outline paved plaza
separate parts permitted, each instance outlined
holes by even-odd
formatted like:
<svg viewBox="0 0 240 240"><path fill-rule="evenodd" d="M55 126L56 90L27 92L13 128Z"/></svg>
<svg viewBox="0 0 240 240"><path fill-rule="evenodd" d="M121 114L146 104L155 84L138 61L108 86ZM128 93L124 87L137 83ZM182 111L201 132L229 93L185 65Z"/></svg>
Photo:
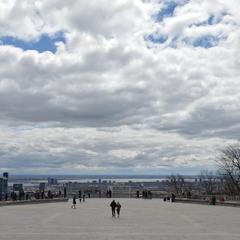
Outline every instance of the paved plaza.
<svg viewBox="0 0 240 240"><path fill-rule="evenodd" d="M171 203L163 201L159 199L150 200L134 199L117 199L122 205L121 218L112 218L109 206L111 199L87 199L85 203L77 204L77 209L70 209L71 201L64 203L35 204L29 205L8 206L0 208L0 240L38 240L42 239L47 240L108 240L122 239L131 240L172 240L170 239L179 240L240 240L240 208L225 207L217 206L208 206L193 204Z"/></svg>

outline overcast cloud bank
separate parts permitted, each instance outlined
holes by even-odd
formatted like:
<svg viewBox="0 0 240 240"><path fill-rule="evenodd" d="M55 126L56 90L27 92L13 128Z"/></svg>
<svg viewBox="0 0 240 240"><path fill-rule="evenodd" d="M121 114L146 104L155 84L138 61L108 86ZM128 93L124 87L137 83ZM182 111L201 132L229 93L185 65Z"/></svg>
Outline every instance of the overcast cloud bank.
<svg viewBox="0 0 240 240"><path fill-rule="evenodd" d="M234 0L191 0L187 1L149 0L104 0L78 1L53 0L25 1L5 0L0 3L0 152L1 169L13 172L40 173L50 172L63 173L93 173L97 172L122 173L162 173L169 171L196 172L202 168L214 169L214 159L218 149L239 139L240 121L239 81L240 71L240 26L240 4ZM56 50L49 49L50 44L56 45ZM23 48L19 41L25 44Z"/></svg>

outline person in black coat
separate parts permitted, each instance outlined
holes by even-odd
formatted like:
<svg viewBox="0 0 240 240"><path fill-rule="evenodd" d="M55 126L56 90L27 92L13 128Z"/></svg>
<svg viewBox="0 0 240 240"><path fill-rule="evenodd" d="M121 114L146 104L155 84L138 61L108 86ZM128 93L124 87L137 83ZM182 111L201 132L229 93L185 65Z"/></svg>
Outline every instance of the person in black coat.
<svg viewBox="0 0 240 240"><path fill-rule="evenodd" d="M121 205L118 201L116 205L117 215L119 219L120 215Z"/></svg>
<svg viewBox="0 0 240 240"><path fill-rule="evenodd" d="M73 205L71 207L74 209L76 209L76 198L77 197L73 196Z"/></svg>
<svg viewBox="0 0 240 240"><path fill-rule="evenodd" d="M112 212L112 217L115 217L115 210L117 205L115 201L116 200L113 200L110 205Z"/></svg>

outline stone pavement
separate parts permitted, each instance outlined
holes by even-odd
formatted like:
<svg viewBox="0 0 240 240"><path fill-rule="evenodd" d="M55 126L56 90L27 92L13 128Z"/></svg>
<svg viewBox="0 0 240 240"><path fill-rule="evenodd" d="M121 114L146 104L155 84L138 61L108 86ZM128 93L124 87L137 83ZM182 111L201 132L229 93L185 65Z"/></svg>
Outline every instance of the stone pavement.
<svg viewBox="0 0 240 240"><path fill-rule="evenodd" d="M109 206L111 199L86 199L85 203L77 204L77 209L71 209L71 200L67 203L57 203L28 205L8 206L0 208L0 240L38 240L42 239L47 240L113 240L117 239L132 240L153 240L224 240L240 240L240 208L201 205L163 202L159 199L150 200L134 199L118 199L122 205L121 217L119 219L111 217L111 212Z"/></svg>

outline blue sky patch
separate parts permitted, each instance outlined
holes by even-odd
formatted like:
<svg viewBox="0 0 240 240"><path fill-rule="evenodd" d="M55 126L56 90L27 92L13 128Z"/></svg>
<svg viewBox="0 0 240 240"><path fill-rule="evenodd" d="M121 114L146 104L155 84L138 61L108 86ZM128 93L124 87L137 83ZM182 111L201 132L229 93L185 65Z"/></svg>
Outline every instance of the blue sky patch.
<svg viewBox="0 0 240 240"><path fill-rule="evenodd" d="M222 14L218 16L212 15L209 16L207 20L200 22L196 24L192 24L195 26L206 26L210 25L219 24L228 13L224 12L222 12Z"/></svg>
<svg viewBox="0 0 240 240"><path fill-rule="evenodd" d="M217 44L218 46L219 39L217 37L211 36L206 36L204 37L199 38L195 40L194 39L193 46L196 47L211 48L216 46Z"/></svg>
<svg viewBox="0 0 240 240"><path fill-rule="evenodd" d="M148 34L150 35L147 35L144 37L145 41L150 41L154 43L157 43L162 44L167 41L168 37L163 35L152 34Z"/></svg>
<svg viewBox="0 0 240 240"><path fill-rule="evenodd" d="M178 5L176 2L170 2L166 4L154 17L156 20L157 21L159 22L164 21L162 20L166 17L170 17L173 16L175 10Z"/></svg>
<svg viewBox="0 0 240 240"><path fill-rule="evenodd" d="M57 49L56 44L58 42L64 42L65 44L65 38L63 33L58 33L53 36L45 35L47 34L42 35L39 39L32 41L26 41L16 38L9 36L1 37L0 40L0 44L3 45L10 45L19 48L23 49L24 51L29 50L35 50L41 53L47 51L51 51L49 52L55 53Z"/></svg>
<svg viewBox="0 0 240 240"><path fill-rule="evenodd" d="M204 36L199 38L193 39L187 39L189 38L184 39L184 42L189 45L191 45L195 47L210 48L214 47L218 45L221 39L221 38L214 36Z"/></svg>
<svg viewBox="0 0 240 240"><path fill-rule="evenodd" d="M163 21L164 18L173 16L174 13L176 8L180 6L182 6L186 4L190 0L183 0L179 1L168 1L164 6L157 14L153 16L156 21L159 22Z"/></svg>

